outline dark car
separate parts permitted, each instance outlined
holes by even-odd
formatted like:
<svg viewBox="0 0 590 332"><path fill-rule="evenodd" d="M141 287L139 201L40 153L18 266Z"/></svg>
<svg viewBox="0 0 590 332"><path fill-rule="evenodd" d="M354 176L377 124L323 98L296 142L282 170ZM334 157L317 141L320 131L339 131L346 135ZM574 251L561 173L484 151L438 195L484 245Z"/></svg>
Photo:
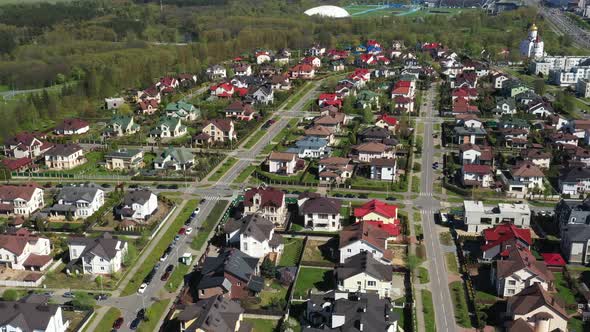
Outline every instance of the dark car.
<svg viewBox="0 0 590 332"><path fill-rule="evenodd" d="M75 297L74 293L70 292L65 292L63 295L63 297L68 298L73 298Z"/></svg>
<svg viewBox="0 0 590 332"><path fill-rule="evenodd" d="M346 194L345 197L348 198L355 198L356 196L352 194Z"/></svg>
<svg viewBox="0 0 590 332"><path fill-rule="evenodd" d="M189 225L193 222L192 221L191 219L187 219L184 224L186 226L191 226Z"/></svg>
<svg viewBox="0 0 590 332"><path fill-rule="evenodd" d="M397 200L396 199L395 197L391 196L390 196L386 198L386 200L393 201Z"/></svg>
<svg viewBox="0 0 590 332"><path fill-rule="evenodd" d="M118 329L121 328L122 325L124 321L124 318L122 317L120 317L114 322L113 327L114 329Z"/></svg>
<svg viewBox="0 0 590 332"><path fill-rule="evenodd" d="M108 299L108 294L97 294L96 296L95 294L95 299L99 301L105 300Z"/></svg>
<svg viewBox="0 0 590 332"><path fill-rule="evenodd" d="M367 199L368 197L368 195L366 194L359 194L358 197L362 199Z"/></svg>
<svg viewBox="0 0 590 332"><path fill-rule="evenodd" d="M204 198L200 200L200 204L203 204L206 200Z"/></svg>
<svg viewBox="0 0 590 332"><path fill-rule="evenodd" d="M161 281L166 281L169 277L171 273L167 271L161 276Z"/></svg>
<svg viewBox="0 0 590 332"><path fill-rule="evenodd" d="M174 268L174 265L173 264L169 264L166 268L166 270L164 271L168 272L172 272Z"/></svg>
<svg viewBox="0 0 590 332"><path fill-rule="evenodd" d="M145 308L140 309L137 313L137 318L141 320L143 320L145 317Z"/></svg>
<svg viewBox="0 0 590 332"><path fill-rule="evenodd" d="M137 328L141 322L141 319L137 318L135 319L131 322L131 323L129 327L132 330L138 329Z"/></svg>

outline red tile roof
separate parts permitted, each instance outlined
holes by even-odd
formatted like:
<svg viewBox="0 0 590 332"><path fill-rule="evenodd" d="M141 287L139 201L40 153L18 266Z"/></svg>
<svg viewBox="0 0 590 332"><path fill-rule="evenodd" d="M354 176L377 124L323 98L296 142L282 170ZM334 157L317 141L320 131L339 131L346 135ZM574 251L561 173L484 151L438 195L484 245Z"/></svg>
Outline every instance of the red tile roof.
<svg viewBox="0 0 590 332"><path fill-rule="evenodd" d="M544 258L543 259L548 266L558 266L562 267L566 265L566 263L563 257L558 253L543 253L540 255Z"/></svg>
<svg viewBox="0 0 590 332"><path fill-rule="evenodd" d="M528 245L532 244L532 240L530 230L528 229L519 228L512 224L500 224L493 228L486 229L483 233L486 244L481 247L482 251L486 251L503 243L510 240L516 239L520 239Z"/></svg>
<svg viewBox="0 0 590 332"><path fill-rule="evenodd" d="M397 118L393 117L390 116L386 114L382 114L377 118L377 122L378 121L382 120L388 124L393 126L397 124Z"/></svg>
<svg viewBox="0 0 590 332"><path fill-rule="evenodd" d="M7 169L11 171L15 171L27 166L33 165L33 161L31 158L23 157L25 158L13 159L3 159L2 162L3 166L7 168Z"/></svg>
<svg viewBox="0 0 590 332"><path fill-rule="evenodd" d="M354 216L360 218L361 218L370 213L374 212L387 218L397 218L397 211L398 207L394 205L390 205L380 201L374 199L357 208L354 209Z"/></svg>
<svg viewBox="0 0 590 332"><path fill-rule="evenodd" d="M463 166L463 172L466 173L484 174L488 174L492 173L492 169L491 166L487 165L469 164Z"/></svg>
<svg viewBox="0 0 590 332"><path fill-rule="evenodd" d="M280 190L270 187L265 189L261 188L256 188L248 190L245 194L244 203L245 206L253 206L254 195L258 194L261 196L260 207L272 206L273 207L279 207L283 205L284 199L284 192Z"/></svg>

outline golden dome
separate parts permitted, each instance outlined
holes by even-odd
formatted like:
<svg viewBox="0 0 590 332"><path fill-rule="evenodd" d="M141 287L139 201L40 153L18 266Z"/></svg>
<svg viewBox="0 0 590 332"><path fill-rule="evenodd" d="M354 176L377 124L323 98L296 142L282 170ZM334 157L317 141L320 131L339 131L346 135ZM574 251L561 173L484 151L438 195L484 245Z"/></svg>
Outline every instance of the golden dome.
<svg viewBox="0 0 590 332"><path fill-rule="evenodd" d="M531 31L537 31L538 30L537 26L533 23L531 27Z"/></svg>

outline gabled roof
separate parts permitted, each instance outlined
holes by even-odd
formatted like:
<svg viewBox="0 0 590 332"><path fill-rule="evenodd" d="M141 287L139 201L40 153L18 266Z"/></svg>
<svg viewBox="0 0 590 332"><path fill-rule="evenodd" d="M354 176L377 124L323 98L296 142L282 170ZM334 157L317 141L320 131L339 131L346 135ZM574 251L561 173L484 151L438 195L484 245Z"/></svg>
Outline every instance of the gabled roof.
<svg viewBox="0 0 590 332"><path fill-rule="evenodd" d="M297 154L284 152L280 152L272 151L268 158L269 160L288 161L290 162L291 161L295 159L297 159Z"/></svg>
<svg viewBox="0 0 590 332"><path fill-rule="evenodd" d="M47 156L69 156L83 149L82 148L81 146L77 144L57 144L47 152L46 153Z"/></svg>
<svg viewBox="0 0 590 332"><path fill-rule="evenodd" d="M545 262L536 260L532 253L526 248L517 245L508 249L508 257L503 260L497 261L497 277L501 279L505 278L521 270L526 269L540 278L546 281L554 280L554 276L547 268Z"/></svg>
<svg viewBox="0 0 590 332"><path fill-rule="evenodd" d="M323 165L345 166L347 165L351 162L351 158L338 157L330 157L322 159L317 163Z"/></svg>
<svg viewBox="0 0 590 332"><path fill-rule="evenodd" d="M254 188L249 190L245 192L244 203L245 206L253 206L254 202L254 198L256 195L260 195L260 207L279 207L283 205L285 196L283 191L270 187L268 188Z"/></svg>
<svg viewBox="0 0 590 332"><path fill-rule="evenodd" d="M395 218L397 215L397 211L398 207L394 205L390 205L375 199L374 199L354 209L354 217L361 218L368 214L373 213L373 212L387 218Z"/></svg>
<svg viewBox="0 0 590 332"><path fill-rule="evenodd" d="M588 179L590 179L590 169L583 167L576 167L572 168L569 168L561 169L560 172L559 180L562 182L577 182L581 180Z"/></svg>
<svg viewBox="0 0 590 332"><path fill-rule="evenodd" d="M355 150L359 152L374 153L382 153L388 150L388 148L385 144L376 142L367 142L369 143L364 143L354 147L354 151Z"/></svg>
<svg viewBox="0 0 590 332"><path fill-rule="evenodd" d="M255 239L259 242L268 241L271 239L272 232L275 226L271 221L261 215L257 214L253 214L244 217L238 220L233 219L227 222L224 226L224 231L229 234L237 230L244 236L251 237Z"/></svg>
<svg viewBox="0 0 590 332"><path fill-rule="evenodd" d="M80 119L74 118L72 119L65 119L54 129L57 131L61 131L78 130L89 126L89 122Z"/></svg>
<svg viewBox="0 0 590 332"><path fill-rule="evenodd" d="M33 235L25 229L21 230L16 233L10 234L0 234L0 248L4 249L16 255L20 256L28 243L35 244L39 238L39 237Z"/></svg>
<svg viewBox="0 0 590 332"><path fill-rule="evenodd" d="M23 185L0 185L0 200L5 201L11 201L17 199L30 200L38 186L34 184L27 184Z"/></svg>
<svg viewBox="0 0 590 332"><path fill-rule="evenodd" d="M117 252L123 248L125 241L122 241L108 233L103 233L102 237L95 238L77 237L73 237L67 240L69 245L80 245L85 246L83 253L79 256L84 256L88 254L92 254L110 260L116 256Z"/></svg>
<svg viewBox="0 0 590 332"><path fill-rule="evenodd" d="M567 320L569 316L562 305L556 301L556 299L552 296L538 283L534 283L534 284L522 290L522 291L508 299L508 306L510 309L510 314L517 315L526 315L535 310L541 307L546 306L552 309L557 314L562 316L562 318Z"/></svg>
<svg viewBox="0 0 590 332"><path fill-rule="evenodd" d="M339 248L342 248L358 241L362 241L378 249L382 252L385 259L390 260L392 259L392 254L390 250L386 249L386 241L394 236L377 224L363 221L345 227L341 230L340 235Z"/></svg>
<svg viewBox="0 0 590 332"><path fill-rule="evenodd" d="M471 164L467 164L462 166L463 170L464 173L483 174L491 174L492 170L491 166L487 165Z"/></svg>
<svg viewBox="0 0 590 332"><path fill-rule="evenodd" d="M184 308L180 307L181 311L177 318L179 321L189 323L185 327L186 331L204 331L227 332L234 332L242 314L244 311L239 302L230 300L223 297L223 295L217 295L204 299L200 300L195 303L184 306ZM245 321L240 324L244 325Z"/></svg>
<svg viewBox="0 0 590 332"><path fill-rule="evenodd" d="M313 197L315 198L310 198L305 201L300 208L302 213L305 214L311 213L340 214L341 201L337 199L324 197Z"/></svg>
<svg viewBox="0 0 590 332"><path fill-rule="evenodd" d="M336 268L337 279L341 281L362 273L365 273L383 282L390 282L393 277L393 266L389 264L384 264L375 259L372 253L365 251L348 258L345 262Z"/></svg>
<svg viewBox="0 0 590 332"><path fill-rule="evenodd" d="M398 123L397 118L390 116L386 114L381 114L377 119L377 121L381 121L381 120L390 125L394 126Z"/></svg>
<svg viewBox="0 0 590 332"><path fill-rule="evenodd" d="M56 304L28 303L21 301L16 302L8 301L2 301L0 304L0 326L8 326L16 327L25 332L36 331L43 331L47 330L50 321L55 315L60 306Z"/></svg>
<svg viewBox="0 0 590 332"><path fill-rule="evenodd" d="M204 126L206 126L209 124L211 124L216 127L225 132L229 132L231 129L232 120L228 119L214 119L206 121L205 120Z"/></svg>
<svg viewBox="0 0 590 332"><path fill-rule="evenodd" d="M82 200L88 202L92 202L96 196L100 192L104 191L94 184L89 185L71 186L65 186L62 188L57 196L57 201L74 202Z"/></svg>
<svg viewBox="0 0 590 332"><path fill-rule="evenodd" d="M518 228L518 227L512 224L501 224L491 228L485 229L483 233L485 241L487 242L481 249L485 251L497 246L509 240L518 239L524 242L529 246L532 242L531 234L529 229Z"/></svg>
<svg viewBox="0 0 590 332"><path fill-rule="evenodd" d="M224 276L227 272L236 278L245 282L248 282L254 275L259 259L250 256L235 248L226 248L216 257L207 256L202 264L201 273L202 277L196 289L202 289L220 286L226 278Z"/></svg>
<svg viewBox="0 0 590 332"><path fill-rule="evenodd" d="M143 205L150 199L153 194L150 190L146 189L139 189L137 190L132 191L125 193L125 195L123 201L123 205L126 206L131 206L134 204L138 204Z"/></svg>
<svg viewBox="0 0 590 332"><path fill-rule="evenodd" d="M544 175L542 171L535 165L531 162L530 161L527 161L523 162L519 165L512 168L512 176L527 177L543 177Z"/></svg>

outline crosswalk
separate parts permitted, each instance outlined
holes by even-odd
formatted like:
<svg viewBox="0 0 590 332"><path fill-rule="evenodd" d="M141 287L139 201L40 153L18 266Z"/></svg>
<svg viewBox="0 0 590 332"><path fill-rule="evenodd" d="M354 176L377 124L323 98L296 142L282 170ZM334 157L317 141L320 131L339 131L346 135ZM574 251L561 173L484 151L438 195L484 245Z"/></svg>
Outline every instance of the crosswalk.
<svg viewBox="0 0 590 332"><path fill-rule="evenodd" d="M433 197L433 193L431 192L420 192L419 196L422 197Z"/></svg>
<svg viewBox="0 0 590 332"><path fill-rule="evenodd" d="M208 195L202 195L201 197L207 201L219 201L221 198L221 196L217 195L210 195L206 194Z"/></svg>

